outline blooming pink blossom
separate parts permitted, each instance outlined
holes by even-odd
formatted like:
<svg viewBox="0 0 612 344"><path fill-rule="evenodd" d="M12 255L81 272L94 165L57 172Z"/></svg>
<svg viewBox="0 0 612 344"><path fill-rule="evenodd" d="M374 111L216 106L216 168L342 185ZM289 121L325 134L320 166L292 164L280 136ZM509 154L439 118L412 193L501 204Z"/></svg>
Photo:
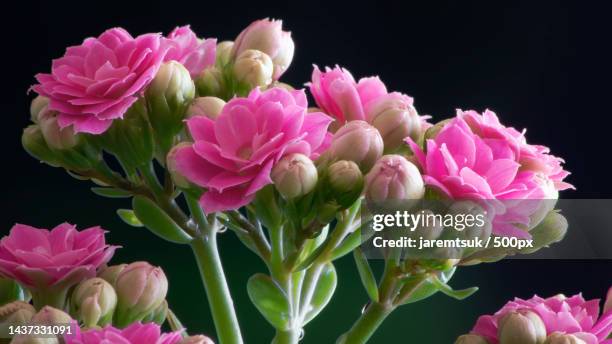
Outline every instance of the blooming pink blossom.
<svg viewBox="0 0 612 344"><path fill-rule="evenodd" d="M23 285L35 289L45 289L60 286L66 288L88 278L94 277L98 268L109 261L117 247L105 244L104 230L99 227L92 227L78 232L74 225L63 223L51 230L35 228L27 225L17 224L12 228L9 234L0 240L0 275L16 280Z"/></svg>
<svg viewBox="0 0 612 344"><path fill-rule="evenodd" d="M386 87L378 77L361 78L357 83L348 70L337 66L333 69L326 67L325 72L321 72L315 65L312 75L312 80L308 86L317 104L324 112L333 116L342 124L347 121L358 120L366 120L366 117L364 108L367 103L387 93Z"/></svg>
<svg viewBox="0 0 612 344"><path fill-rule="evenodd" d="M332 119L320 112L307 113L307 100L303 90L291 91L281 88L273 88L262 92L256 88L245 98L233 98L224 106L220 115L214 121L205 116L195 116L187 120L188 129L195 142L191 145L182 147L174 153L176 170L193 183L208 189L199 201L206 212L211 212L238 208L250 202L257 191L272 182L270 176L272 168L283 156L293 153L299 153L315 159L325 147L328 126Z"/></svg>
<svg viewBox="0 0 612 344"><path fill-rule="evenodd" d="M66 344L103 344L107 343L118 344L176 344L181 342L182 337L179 331L167 333L162 333L160 326L154 323L148 323L144 324L136 322L123 329L120 329L110 326L102 328L93 328L86 330L81 330L76 326L75 334L66 335L64 337Z"/></svg>
<svg viewBox="0 0 612 344"><path fill-rule="evenodd" d="M170 47L165 57L165 61L174 60L184 65L189 72L193 79L202 72L207 67L214 65L216 53L216 39L204 39L200 40L187 24L187 26L177 27L170 33L165 41Z"/></svg>
<svg viewBox="0 0 612 344"><path fill-rule="evenodd" d="M62 128L73 125L75 131L96 134L102 133L108 129L114 119L121 118L128 108L136 101L138 96L153 78L164 59L167 48L162 42L162 37L157 34L146 34L134 38L122 28L114 28L106 31L97 38L88 38L80 45L67 48L64 56L53 61L51 73L42 73L35 75L38 83L31 88L39 94L50 98L49 109L58 112L58 123Z"/></svg>
<svg viewBox="0 0 612 344"><path fill-rule="evenodd" d="M572 186L562 181L568 173L561 168L561 160L545 153L542 149L527 144L523 135L512 128L503 127L493 112L487 111L482 115L472 111L463 112L459 110L457 116L445 125L435 137L426 141L426 150L422 149L410 138L405 139L411 147L422 170L425 183L454 199L501 200L505 209L495 216L493 230L494 234L524 237L529 237L528 233L515 225L519 224L530 228L530 218L540 205L536 202L523 202L519 204L512 201L521 200L542 200L553 197L557 190L561 190Z"/></svg>
<svg viewBox="0 0 612 344"><path fill-rule="evenodd" d="M562 295L553 296L546 299L536 296L528 300L517 298L509 302L500 310L493 315L484 315L479 318L471 333L485 337L492 344L498 344L498 322L506 314L513 311L533 311L541 318L546 328L547 334L558 332L574 335L589 344L611 344L612 340L606 340L612 331L612 311L607 311L599 317L599 300L597 299L587 301L579 294L568 298Z"/></svg>

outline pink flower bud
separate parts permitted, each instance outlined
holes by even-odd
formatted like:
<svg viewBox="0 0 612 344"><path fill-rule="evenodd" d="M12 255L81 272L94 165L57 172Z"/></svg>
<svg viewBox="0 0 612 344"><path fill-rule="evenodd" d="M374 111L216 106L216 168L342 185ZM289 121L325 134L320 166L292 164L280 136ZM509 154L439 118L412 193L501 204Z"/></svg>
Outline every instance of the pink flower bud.
<svg viewBox="0 0 612 344"><path fill-rule="evenodd" d="M384 143L377 129L373 127L364 121L350 121L342 127L334 134L329 151L333 160L346 160L353 161L358 164L362 171L368 171L382 155Z"/></svg>
<svg viewBox="0 0 612 344"><path fill-rule="evenodd" d="M38 124L34 124L25 128L22 135L22 145L27 152L33 157L52 166L59 166L59 162L56 155L49 147L44 137Z"/></svg>
<svg viewBox="0 0 612 344"><path fill-rule="evenodd" d="M182 142L172 148L168 154L166 159L167 165L167 169L171 176L173 181L178 187L183 188L187 188L191 185L189 181L181 174L177 168L177 156L181 149L192 146L192 143Z"/></svg>
<svg viewBox="0 0 612 344"><path fill-rule="evenodd" d="M402 156L398 155L385 155L377 161L373 168L366 176L366 198L373 201L398 200L419 199L423 197L425 189L422 177L417 167Z"/></svg>
<svg viewBox="0 0 612 344"><path fill-rule="evenodd" d="M466 334L466 335L459 336L455 342L455 344L488 344L488 342L482 337L477 335L471 334Z"/></svg>
<svg viewBox="0 0 612 344"><path fill-rule="evenodd" d="M111 284L101 278L93 278L80 283L73 292L70 305L72 310L71 313L87 327L104 326L110 323L112 319L113 313L117 304L117 296L115 291Z"/></svg>
<svg viewBox="0 0 612 344"><path fill-rule="evenodd" d="M229 63L231 59L231 53L234 45L234 41L223 41L219 43L218 42L216 49L216 65L220 67L222 67Z"/></svg>
<svg viewBox="0 0 612 344"><path fill-rule="evenodd" d="M235 77L240 82L245 83L252 87L258 87L256 86L264 87L272 83L272 79L274 66L269 56L261 51L249 49L244 51L238 55L233 67Z"/></svg>
<svg viewBox="0 0 612 344"><path fill-rule="evenodd" d="M216 119L221 112L226 102L219 98L215 97L208 96L206 97L201 97L195 98L189 107L187 111L187 117L200 116L205 116L213 120Z"/></svg>
<svg viewBox="0 0 612 344"><path fill-rule="evenodd" d="M29 322L36 312L33 306L28 303L21 301L13 301L13 302L0 306L0 329L3 324L10 325L25 324Z"/></svg>
<svg viewBox="0 0 612 344"><path fill-rule="evenodd" d="M97 276L105 280L113 286L115 285L118 275L129 265L127 264L121 264L117 265L109 266L103 269Z"/></svg>
<svg viewBox="0 0 612 344"><path fill-rule="evenodd" d="M276 80L284 73L291 63L295 48L294 43L291 37L291 33L282 30L282 21L276 20L263 19L253 22L239 34L235 41L232 52L234 60L245 51L251 49L259 50L268 55L271 59L274 65L273 79Z"/></svg>
<svg viewBox="0 0 612 344"><path fill-rule="evenodd" d="M352 161L340 160L330 165L327 171L330 191L336 201L342 206L347 207L351 205L361 194L363 190L364 180L363 175L357 165Z"/></svg>
<svg viewBox="0 0 612 344"><path fill-rule="evenodd" d="M115 284L115 288L118 298L118 302L114 320L114 323L120 326L125 326L129 324L142 319L160 305L164 300L166 296L168 288L168 281L162 269L158 267L155 267L146 262L136 262L130 264L121 271L117 277Z"/></svg>
<svg viewBox="0 0 612 344"><path fill-rule="evenodd" d="M39 312L35 314L31 320L31 322L36 324L57 325L66 325L70 323L73 319L68 314L61 310L48 306L44 306Z"/></svg>
<svg viewBox="0 0 612 344"><path fill-rule="evenodd" d="M391 152L404 145L404 139L409 136L416 141L421 134L423 127L423 121L413 106L413 99L408 96L396 92L385 95L375 99L367 104L366 109L366 118L369 123L378 129L383 139L386 152Z"/></svg>
<svg viewBox="0 0 612 344"><path fill-rule="evenodd" d="M586 344L588 343L572 334L567 334L560 332L553 332L548 336L544 342L544 344Z"/></svg>
<svg viewBox="0 0 612 344"><path fill-rule="evenodd" d="M517 311L506 314L499 322L498 336L500 344L542 344L546 338L546 328L541 318L535 313L531 311Z"/></svg>
<svg viewBox="0 0 612 344"><path fill-rule="evenodd" d="M274 167L271 174L272 179L276 188L286 199L290 199L302 196L312 191L316 185L318 177L317 170L312 161L305 155L296 153L286 156L279 161Z"/></svg>

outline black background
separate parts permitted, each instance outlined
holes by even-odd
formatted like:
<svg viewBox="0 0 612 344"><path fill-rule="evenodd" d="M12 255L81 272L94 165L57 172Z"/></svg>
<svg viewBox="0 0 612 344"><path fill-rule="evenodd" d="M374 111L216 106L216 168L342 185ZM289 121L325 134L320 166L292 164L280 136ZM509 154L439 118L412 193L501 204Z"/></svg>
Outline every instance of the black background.
<svg viewBox="0 0 612 344"><path fill-rule="evenodd" d="M111 26L122 26L135 35L147 32L169 32L174 26L188 24L201 36L232 40L249 22L262 17L281 18L297 45L293 63L283 80L297 86L309 80L313 62L320 66L341 64L357 77L379 75L389 88L413 95L418 110L439 120L453 115L455 108L495 111L505 124L528 129L528 141L550 146L554 154L565 158L572 174L568 179L578 190L563 193L562 198L609 198L612 193L610 181L610 113L610 9L593 2L481 2L459 1L364 3L250 1L243 4L230 1L176 1L133 2L89 1L59 3L54 1L3 3L1 78L2 199L0 233L6 233L16 221L48 228L66 220L84 227L99 224L110 230L109 241L125 246L115 255L115 263L145 259L163 266L171 280L170 303L192 332L214 333L197 272L188 248L164 243L144 231L129 228L116 219L114 209L128 205L115 200L101 199L89 192L87 183L75 181L60 170L41 165L20 148L20 132L28 123L30 98L26 93L35 73L49 71L51 59L61 56L66 46L77 44L85 37L95 36ZM610 261L509 261L461 269L450 284L460 287L479 285L482 290L462 303L439 295L418 304L400 309L383 325L372 343L404 343L408 337L424 343L448 343L470 328L479 314L493 312L513 296L550 295L583 291L587 298L603 297L612 280ZM305 343L330 343L355 320L366 298L350 258L337 263L340 281L333 303L306 328ZM244 286L247 277L263 268L230 233L221 238L223 257L247 343L266 343L273 333L248 300Z"/></svg>

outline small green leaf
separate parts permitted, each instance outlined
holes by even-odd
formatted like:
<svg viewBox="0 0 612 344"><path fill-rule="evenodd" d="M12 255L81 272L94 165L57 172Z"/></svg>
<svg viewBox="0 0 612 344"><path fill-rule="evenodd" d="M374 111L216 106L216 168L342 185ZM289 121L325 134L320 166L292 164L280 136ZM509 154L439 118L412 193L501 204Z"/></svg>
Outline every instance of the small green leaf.
<svg viewBox="0 0 612 344"><path fill-rule="evenodd" d="M304 317L304 321L302 325L306 324L318 315L330 301L337 285L337 274L335 268L332 263L326 263L323 267L318 280L307 312ZM303 304L300 308L304 308Z"/></svg>
<svg viewBox="0 0 612 344"><path fill-rule="evenodd" d="M134 227L141 227L145 226L143 224L138 218L135 214L133 210L127 209L118 209L117 211L117 215L127 224Z"/></svg>
<svg viewBox="0 0 612 344"><path fill-rule="evenodd" d="M377 283L367 259L361 249L356 248L353 252L358 271L363 285L368 295L372 301L377 302L379 298L378 292L378 288Z"/></svg>
<svg viewBox="0 0 612 344"><path fill-rule="evenodd" d="M289 327L291 318L289 307L289 303L286 295L270 277L261 273L257 273L248 280L247 287L248 295L255 306L271 325L277 329L286 331Z"/></svg>
<svg viewBox="0 0 612 344"><path fill-rule="evenodd" d="M405 283L400 292L400 298L404 293L409 293L409 296L404 300L402 304L408 304L423 300L433 295L440 290L430 281L431 277L423 281L423 275L413 275L404 280ZM447 283L451 278L456 270L456 267L439 273L439 279L445 283Z"/></svg>
<svg viewBox="0 0 612 344"><path fill-rule="evenodd" d="M162 238L173 243L186 244L192 241L192 237L185 233L181 227L177 224L160 208L152 201L147 198L140 196L135 196L132 203L135 215L150 231Z"/></svg>
<svg viewBox="0 0 612 344"><path fill-rule="evenodd" d="M342 257L361 245L362 241L361 240L361 232L360 227L350 234L336 247L332 253L331 260L335 260Z"/></svg>
<svg viewBox="0 0 612 344"><path fill-rule="evenodd" d="M435 287L443 293L458 300L462 300L470 296L476 292L480 288L476 287L473 287L459 290L455 290L436 276L432 276L431 281Z"/></svg>
<svg viewBox="0 0 612 344"><path fill-rule="evenodd" d="M93 187L92 186L91 191L97 195L104 197L111 198L127 198L132 196L133 195L129 192L121 189L112 188L108 187Z"/></svg>

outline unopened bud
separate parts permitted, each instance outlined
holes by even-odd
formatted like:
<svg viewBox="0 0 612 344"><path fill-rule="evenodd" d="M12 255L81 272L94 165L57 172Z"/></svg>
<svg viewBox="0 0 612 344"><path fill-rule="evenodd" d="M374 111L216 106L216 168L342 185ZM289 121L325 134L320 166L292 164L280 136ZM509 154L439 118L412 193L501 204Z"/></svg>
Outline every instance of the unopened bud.
<svg viewBox="0 0 612 344"><path fill-rule="evenodd" d="M471 334L466 334L466 335L459 336L455 342L455 344L488 344L488 342L482 337L477 335Z"/></svg>
<svg viewBox="0 0 612 344"><path fill-rule="evenodd" d="M177 155L180 150L188 148L192 146L192 143L182 142L172 148L168 154L166 160L167 169L170 174L175 185L179 187L184 189L188 188L192 185L187 179L187 178L180 173L177 167Z"/></svg>
<svg viewBox="0 0 612 344"><path fill-rule="evenodd" d="M39 113L40 115L41 111L46 110L47 107L49 102L49 98L40 95L38 96L32 100L30 107L31 121L35 123L38 123Z"/></svg>
<svg viewBox="0 0 612 344"><path fill-rule="evenodd" d="M567 334L559 332L553 332L548 336L544 342L544 344L587 344L585 341L571 334Z"/></svg>
<svg viewBox="0 0 612 344"><path fill-rule="evenodd" d="M0 307L0 325L10 325L25 324L29 322L32 318L35 315L36 311L32 305L28 303L21 301L14 301Z"/></svg>
<svg viewBox="0 0 612 344"><path fill-rule="evenodd" d="M114 289L111 284L101 278L93 278L80 283L72 294L71 302L72 314L87 327L100 326L105 326L111 322L114 310L117 304L117 296Z"/></svg>
<svg viewBox="0 0 612 344"><path fill-rule="evenodd" d="M403 140L407 137L417 140L421 134L422 130L422 121L413 105L412 98L402 94L393 92L378 98L368 103L366 109L366 117L369 123L379 130L384 142L385 152L392 152L405 144Z"/></svg>
<svg viewBox="0 0 612 344"><path fill-rule="evenodd" d="M361 194L363 190L364 182L363 174L356 163L352 161L341 160L335 162L329 166L327 172L331 194L341 206L346 207L350 206Z"/></svg>
<svg viewBox="0 0 612 344"><path fill-rule="evenodd" d="M378 130L364 121L355 120L347 123L338 130L334 135L329 150L332 160L345 160L354 161L365 174L382 155L384 146L382 138Z"/></svg>
<svg viewBox="0 0 612 344"><path fill-rule="evenodd" d="M530 232L534 244L532 249L524 250L521 252L530 253L554 243L558 242L563 239L567 231L568 223L564 216L555 211L550 211L546 217L534 228Z"/></svg>
<svg viewBox="0 0 612 344"><path fill-rule="evenodd" d="M531 311L527 311L523 312L511 312L502 317L499 322L498 336L500 344L542 344L546 338L546 328L541 318L535 313Z"/></svg>
<svg viewBox="0 0 612 344"><path fill-rule="evenodd" d="M196 335L194 336L189 336L182 339L179 343L180 344L214 344L214 342L209 338L203 335Z"/></svg>
<svg viewBox="0 0 612 344"><path fill-rule="evenodd" d="M195 80L195 83L198 96L202 97L205 96L220 96L225 88L223 78L223 74L220 69L213 66L205 69Z"/></svg>
<svg viewBox="0 0 612 344"><path fill-rule="evenodd" d="M168 281L162 269L158 267L155 267L146 262L136 262L130 264L121 271L117 277L115 284L115 288L118 298L118 302L115 315L114 322L121 327L136 321L142 320L144 317L158 307L164 300L166 296L168 288Z"/></svg>
<svg viewBox="0 0 612 344"><path fill-rule="evenodd" d="M153 322L159 325L162 325L165 321L167 317L168 311L168 304L166 300L164 300L158 307L144 317L142 321L144 323L149 322Z"/></svg>
<svg viewBox="0 0 612 344"><path fill-rule="evenodd" d="M111 286L115 286L115 285L117 278L122 271L129 265L127 264L120 264L118 265L108 266L99 273L98 276L99 277L107 281Z"/></svg>
<svg viewBox="0 0 612 344"><path fill-rule="evenodd" d="M451 119L447 119L439 122L435 124L426 130L424 137L426 139L434 139L437 135L444 127L447 124L451 121Z"/></svg>
<svg viewBox="0 0 612 344"><path fill-rule="evenodd" d="M216 65L220 67L222 67L229 63L231 59L231 54L234 43L233 41L223 41L219 43L218 42L216 49Z"/></svg>
<svg viewBox="0 0 612 344"><path fill-rule="evenodd" d="M49 164L53 166L59 166L57 156L49 147L43 136L42 132L39 125L35 124L31 125L24 129L22 136L22 144L24 148L30 155L39 160Z"/></svg>
<svg viewBox="0 0 612 344"><path fill-rule="evenodd" d="M210 96L205 97L201 97L195 98L189 107L187 111L187 117L198 116L205 116L213 120L215 120L221 112L226 103L226 102L219 98Z"/></svg>
<svg viewBox="0 0 612 344"><path fill-rule="evenodd" d="M48 110L42 110L38 117L38 123L44 138L50 148L60 150L67 150L75 147L79 142L80 136L75 133L72 126L61 128L58 123L57 114Z"/></svg>
<svg viewBox="0 0 612 344"><path fill-rule="evenodd" d="M237 59L244 51L253 49L261 51L269 56L274 66L273 79L277 80L289 66L293 58L295 47L290 32L282 31L282 21L274 20L264 19L253 22L239 34L235 41L232 52L233 59Z"/></svg>
<svg viewBox="0 0 612 344"><path fill-rule="evenodd" d="M273 68L274 68L272 61L269 56L262 52L257 50L244 50L237 58L233 67L235 77L239 82L247 84L252 87L264 87L272 83Z"/></svg>
<svg viewBox="0 0 612 344"><path fill-rule="evenodd" d="M373 168L366 176L366 198L373 201L422 199L425 191L424 183L418 168L401 155L385 155L377 161Z"/></svg>
<svg viewBox="0 0 612 344"><path fill-rule="evenodd" d="M312 161L305 155L296 153L283 157L274 167L271 174L272 180L276 188L286 199L290 199L302 196L312 191L316 185L318 177L317 170Z"/></svg>
<svg viewBox="0 0 612 344"><path fill-rule="evenodd" d="M65 325L71 323L72 319L68 314L61 310L48 306L44 306L39 312L35 314L31 320L33 323L38 324L56 325L61 324Z"/></svg>

